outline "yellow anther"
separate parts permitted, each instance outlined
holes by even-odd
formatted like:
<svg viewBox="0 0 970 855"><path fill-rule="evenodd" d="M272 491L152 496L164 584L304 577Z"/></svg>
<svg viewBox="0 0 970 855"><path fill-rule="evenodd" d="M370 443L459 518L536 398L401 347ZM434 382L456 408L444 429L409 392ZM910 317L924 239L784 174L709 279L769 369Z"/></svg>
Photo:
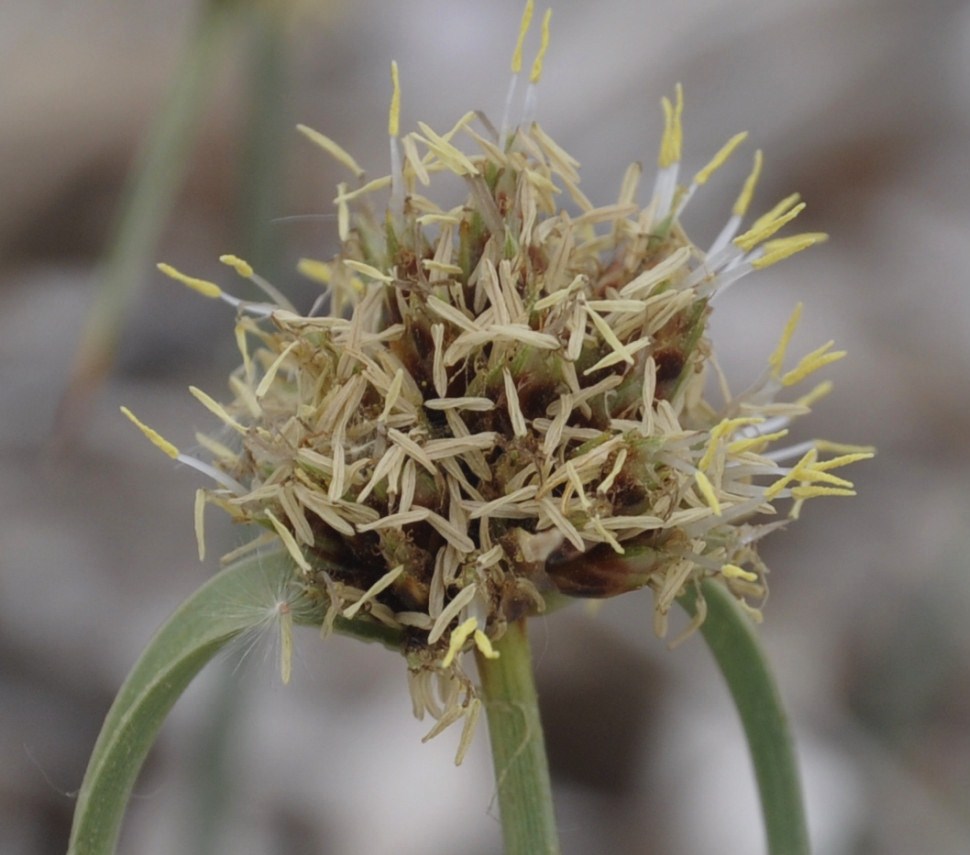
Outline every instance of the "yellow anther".
<svg viewBox="0 0 970 855"><path fill-rule="evenodd" d="M761 424L766 420L762 417L741 417L732 419L724 419L717 425L711 431L712 438L719 438L730 435L736 428Z"/></svg>
<svg viewBox="0 0 970 855"><path fill-rule="evenodd" d="M789 257L827 239L827 235L823 233L812 233L789 237L767 242L764 246L764 255L752 262L752 268L757 269L763 269Z"/></svg>
<svg viewBox="0 0 970 855"><path fill-rule="evenodd" d="M831 381L827 380L815 386L811 391L797 399L794 403L798 406L805 407L810 407L816 402L830 393L835 385Z"/></svg>
<svg viewBox="0 0 970 855"><path fill-rule="evenodd" d="M396 61L391 61L392 96L389 111L388 132L391 137L397 137L399 133L400 105L401 96L399 79L398 66Z"/></svg>
<svg viewBox="0 0 970 855"><path fill-rule="evenodd" d="M818 471L826 471L860 461L870 459L875 456L875 452L871 450L863 450L846 453L831 459L814 463L813 468ZM819 441L818 445L839 445L834 443L824 443Z"/></svg>
<svg viewBox="0 0 970 855"><path fill-rule="evenodd" d="M121 411L129 420L133 422L152 443L164 453L173 459L177 459L180 453L177 447L162 437L158 432L144 424L131 412L129 408L122 406Z"/></svg>
<svg viewBox="0 0 970 855"><path fill-rule="evenodd" d="M786 324L778 344L769 358L769 364L772 370L772 373L776 375L780 374L786 352L796 328L800 319L803 308L803 304L799 302L794 309Z"/></svg>
<svg viewBox="0 0 970 855"><path fill-rule="evenodd" d="M854 482L836 475L814 468L808 471L814 483L846 488L850 489L854 487Z"/></svg>
<svg viewBox="0 0 970 855"><path fill-rule="evenodd" d="M765 489L763 496L764 499L770 501L780 494L782 490L794 481L798 480L801 472L808 466L815 462L818 453L816 449L812 448L807 452L791 470Z"/></svg>
<svg viewBox="0 0 970 855"><path fill-rule="evenodd" d="M229 415L227 411L217 402L202 390L193 386L189 386L189 390L192 395L223 422L238 432L243 434L247 434L247 429Z"/></svg>
<svg viewBox="0 0 970 855"><path fill-rule="evenodd" d="M727 141L722 147L714 156L707 165L697 172L693 180L694 185L704 185L714 172L723 165L735 150L748 136L748 132L740 132Z"/></svg>
<svg viewBox="0 0 970 855"><path fill-rule="evenodd" d="M753 166L751 171L745 181L741 191L734 205L732 212L736 217L743 217L746 213L752 199L757 182L761 172L763 160L762 152L760 149L755 152Z"/></svg>
<svg viewBox="0 0 970 855"><path fill-rule="evenodd" d="M222 289L214 283L210 281L188 276L182 273L170 265L163 263L157 263L157 269L162 273L196 291L206 297L213 299L219 299L222 295Z"/></svg>
<svg viewBox="0 0 970 855"><path fill-rule="evenodd" d="M683 92L682 86L679 82L676 86L676 102L672 103L668 98L664 97L661 102L665 118L665 128L661 143L658 164L660 168L666 168L680 161L682 146L682 130Z"/></svg>
<svg viewBox="0 0 970 855"><path fill-rule="evenodd" d="M705 500L717 516L721 516L721 507L714 490L712 483L702 471L698 470L695 473L695 480L700 491Z"/></svg>
<svg viewBox="0 0 970 855"><path fill-rule="evenodd" d="M746 253L769 238L794 218L806 207L806 203L799 203L784 214L773 219L760 218L748 231L734 239L733 243Z"/></svg>
<svg viewBox="0 0 970 855"><path fill-rule="evenodd" d="M251 279L254 274L253 268L244 260L232 254L224 254L219 257L219 261L233 268L240 277L247 279Z"/></svg>
<svg viewBox="0 0 970 855"><path fill-rule="evenodd" d="M524 40L531 23L534 10L534 0L527 0L521 19L519 32L511 63L511 73L517 74L521 71L522 63L522 55Z"/></svg>
<svg viewBox="0 0 970 855"><path fill-rule="evenodd" d="M541 31L541 39L539 49L533 63L530 75L530 84L536 84L539 82L541 75L545 56L549 45L550 37L550 25L552 9L548 8L544 14Z"/></svg>
<svg viewBox="0 0 970 855"><path fill-rule="evenodd" d="M806 472L816 463L818 456L818 449L813 447L809 449L791 470L790 475L793 480L807 480Z"/></svg>
<svg viewBox="0 0 970 855"><path fill-rule="evenodd" d="M793 488L791 492L793 497L800 500L822 496L855 496L856 492L854 490L835 487L825 487L813 485L801 486Z"/></svg>
<svg viewBox="0 0 970 855"><path fill-rule="evenodd" d="M776 432L759 435L734 441L727 446L728 453L736 455L743 453L751 449L774 442L787 436L789 431L785 429Z"/></svg>
<svg viewBox="0 0 970 855"><path fill-rule="evenodd" d="M468 638L472 636L476 631L478 627L478 620L474 617L470 617L457 627L451 634L449 641L449 646L445 656L442 661L442 667L446 668L450 666Z"/></svg>
<svg viewBox="0 0 970 855"><path fill-rule="evenodd" d="M705 470L709 468L715 457L719 440L733 432L736 428L761 423L765 420L760 417L742 417L733 419L724 419L711 430L708 448L698 464L698 469Z"/></svg>
<svg viewBox="0 0 970 855"><path fill-rule="evenodd" d="M737 565L731 564L726 564L721 567L721 574L728 579L740 579L749 582L755 582L758 578L757 574L750 571L745 570Z"/></svg>
<svg viewBox="0 0 970 855"><path fill-rule="evenodd" d="M322 148L336 160L354 173L357 178L363 177L364 171L350 154L333 140L321 133L305 125L298 124L297 129L313 142Z"/></svg>
<svg viewBox="0 0 970 855"><path fill-rule="evenodd" d="M333 273L332 267L330 263L312 259L302 258L297 263L297 270L303 275L312 280L328 285L331 281Z"/></svg>
<svg viewBox="0 0 970 855"><path fill-rule="evenodd" d="M819 452L830 452L840 454L863 454L871 456L875 455L876 451L875 447L841 443L818 439L814 441L815 446Z"/></svg>
<svg viewBox="0 0 970 855"><path fill-rule="evenodd" d="M752 226L752 230L756 229L773 220L786 214L792 208L801 201L800 194L794 193L783 199L770 210L757 219Z"/></svg>
<svg viewBox="0 0 970 855"><path fill-rule="evenodd" d="M495 659L499 658L499 652L495 650L487 636L483 631L476 629L474 633L474 641L477 648L484 657L488 659Z"/></svg>
<svg viewBox="0 0 970 855"><path fill-rule="evenodd" d="M784 386L794 385L816 371L846 356L847 351L829 351L834 344L834 340L829 342L802 358L796 366L781 377L781 381Z"/></svg>

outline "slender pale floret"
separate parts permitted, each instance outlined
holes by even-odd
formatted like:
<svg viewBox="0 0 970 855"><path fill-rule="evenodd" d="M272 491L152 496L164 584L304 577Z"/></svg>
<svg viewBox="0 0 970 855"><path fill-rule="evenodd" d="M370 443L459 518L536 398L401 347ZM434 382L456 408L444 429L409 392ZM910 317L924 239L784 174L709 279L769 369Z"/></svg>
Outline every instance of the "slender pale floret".
<svg viewBox="0 0 970 855"><path fill-rule="evenodd" d="M205 462L181 453L177 447L163 437L159 433L142 422L126 407L121 407L121 412L140 429L144 436L150 440L155 446L169 457L194 469L211 478L228 490L234 493L242 494L248 492L244 486L221 470ZM205 551L200 548L200 552Z"/></svg>
<svg viewBox="0 0 970 855"><path fill-rule="evenodd" d="M537 88L541 78L545 57L550 41L550 25L552 13L552 8L547 8L544 14L541 29L541 40L539 49L534 59L530 73L523 111L522 124L526 126L531 125L535 118L537 102Z"/></svg>
<svg viewBox="0 0 970 855"><path fill-rule="evenodd" d="M527 0L521 18L519 31L510 66L511 74L510 82L503 111L499 134L499 145L504 149L508 136L510 118L512 114L513 104L522 67L523 46L534 12L534 0Z"/></svg>
<svg viewBox="0 0 970 855"><path fill-rule="evenodd" d="M399 210L404 200L404 190L403 169L399 142L400 108L401 95L398 66L393 60L391 64L392 96L389 111L388 125L391 179L391 189L390 210Z"/></svg>

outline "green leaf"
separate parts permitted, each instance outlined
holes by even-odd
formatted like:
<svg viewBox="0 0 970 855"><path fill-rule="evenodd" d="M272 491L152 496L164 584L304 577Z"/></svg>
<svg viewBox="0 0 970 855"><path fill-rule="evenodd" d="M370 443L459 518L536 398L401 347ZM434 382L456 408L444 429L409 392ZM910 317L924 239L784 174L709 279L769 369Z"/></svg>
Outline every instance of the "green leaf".
<svg viewBox="0 0 970 855"><path fill-rule="evenodd" d="M713 580L705 580L701 586L701 594L707 606L707 615L700 629L728 685L744 728L757 779L770 855L809 855L810 847L794 746L781 698L751 621L723 585ZM681 605L692 615L696 615L699 596L695 590L689 589L680 599Z"/></svg>
<svg viewBox="0 0 970 855"><path fill-rule="evenodd" d="M185 601L157 632L129 674L106 717L80 789L69 846L69 855L109 855L114 852L124 811L139 770L167 714L198 672L229 642L245 633L273 627L284 633L291 624L287 614L297 623L320 625L326 604L308 595L290 558L281 551L243 559L220 572ZM394 631L359 619L352 622L338 618L334 630L399 650L400 636ZM289 644L281 643L281 650L288 650Z"/></svg>

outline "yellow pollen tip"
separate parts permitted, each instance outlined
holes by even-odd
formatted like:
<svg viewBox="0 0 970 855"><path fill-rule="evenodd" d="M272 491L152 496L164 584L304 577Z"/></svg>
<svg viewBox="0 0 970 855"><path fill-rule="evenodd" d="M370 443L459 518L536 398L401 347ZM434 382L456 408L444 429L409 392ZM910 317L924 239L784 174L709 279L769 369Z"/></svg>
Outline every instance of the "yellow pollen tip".
<svg viewBox="0 0 970 855"><path fill-rule="evenodd" d="M805 407L810 407L817 401L829 394L834 387L833 381L827 380L815 386L811 391L797 399L794 403L798 406Z"/></svg>
<svg viewBox="0 0 970 855"><path fill-rule="evenodd" d="M826 487L811 485L813 486L801 486L793 488L791 492L793 497L801 500L823 496L855 496L856 492L854 490L835 487Z"/></svg>
<svg viewBox="0 0 970 855"><path fill-rule="evenodd" d="M522 65L522 55L524 40L531 23L534 10L534 0L528 0L523 11L517 40L511 63L511 72L516 75L521 71Z"/></svg>
<svg viewBox="0 0 970 855"><path fill-rule="evenodd" d="M695 473L695 480L700 491L705 500L717 516L721 516L721 507L716 495L712 484L708 477L702 471L698 470Z"/></svg>
<svg viewBox="0 0 970 855"><path fill-rule="evenodd" d="M763 245L764 255L751 262L753 269L762 269L770 266L827 239L827 235L823 233L812 233L808 234L802 234L767 242Z"/></svg>
<svg viewBox="0 0 970 855"><path fill-rule="evenodd" d="M172 459L177 459L180 453L176 446L162 437L158 432L144 424L133 414L129 408L123 406L119 409L128 419L138 427L145 436L148 439L158 448Z"/></svg>
<svg viewBox="0 0 970 855"><path fill-rule="evenodd" d="M243 278L248 279L252 278L254 274L253 268L244 260L232 254L226 254L219 257L219 261L233 268L237 274Z"/></svg>
<svg viewBox="0 0 970 855"><path fill-rule="evenodd" d="M806 207L806 203L799 203L782 215L775 218L762 217L744 234L734 239L735 245L747 252L770 237L798 215Z"/></svg>
<svg viewBox="0 0 970 855"><path fill-rule="evenodd" d="M535 84L539 82L542 72L544 59L549 46L550 36L550 25L552 9L548 8L544 14L541 31L541 39L539 49L533 63L530 75L530 83Z"/></svg>
<svg viewBox="0 0 970 855"><path fill-rule="evenodd" d="M779 342L775 349L769 358L769 364L773 371L776 375L780 373L786 352L801 316L803 308L803 304L799 302L794 309L786 324Z"/></svg>
<svg viewBox="0 0 970 855"><path fill-rule="evenodd" d="M819 452L828 452L840 454L863 454L871 456L875 456L876 450L875 446L864 446L851 444L839 443L827 440L819 439L813 441Z"/></svg>
<svg viewBox="0 0 970 855"><path fill-rule="evenodd" d="M470 617L456 628L451 634L447 652L441 663L443 668L448 668L452 663L469 637L475 633L478 627L478 620L474 617Z"/></svg>
<svg viewBox="0 0 970 855"><path fill-rule="evenodd" d="M476 647L485 658L490 659L495 659L499 658L499 652L494 649L489 638L480 630L476 629L473 636Z"/></svg>
<svg viewBox="0 0 970 855"><path fill-rule="evenodd" d="M711 430L709 446L698 464L698 470L704 470L709 469L716 455L720 440L731 434L737 428L761 423L765 420L760 417L743 417L731 419L724 419Z"/></svg>
<svg viewBox="0 0 970 855"><path fill-rule="evenodd" d="M829 351L834 344L833 340L829 342L802 358L796 366L781 377L781 381L784 386L788 386L796 384L811 374L828 365L843 358L848 353L844 351Z"/></svg>
<svg viewBox="0 0 970 855"><path fill-rule="evenodd" d="M750 571L745 570L737 565L731 564L724 564L721 569L721 574L728 579L740 579L749 582L754 582L758 579L757 574Z"/></svg>
<svg viewBox="0 0 970 855"><path fill-rule="evenodd" d="M389 111L388 132L391 137L397 137L399 133L400 107L401 95L397 62L392 60L391 65L392 95L391 102Z"/></svg>
<svg viewBox="0 0 970 855"><path fill-rule="evenodd" d="M330 263L312 259L302 258L297 263L297 269L301 274L310 279L323 284L328 284L331 282L333 271Z"/></svg>
<svg viewBox="0 0 970 855"><path fill-rule="evenodd" d="M682 130L683 92L682 86L679 82L675 88L676 100L673 104L667 97L662 98L661 102L665 118L665 127L660 149L658 164L661 169L666 168L680 161L682 146Z"/></svg>
<svg viewBox="0 0 970 855"><path fill-rule="evenodd" d="M188 276L182 273L170 265L163 263L157 263L157 269L162 273L210 299L219 299L222 294L222 289L214 283L210 281Z"/></svg>
<svg viewBox="0 0 970 855"><path fill-rule="evenodd" d="M365 172L349 153L333 140L316 130L298 123L297 128L303 135L322 148L332 157L351 171L358 178L364 177Z"/></svg>
<svg viewBox="0 0 970 855"><path fill-rule="evenodd" d="M767 446L771 443L783 438L788 435L789 431L786 428L777 432L762 434L753 437L737 440L731 443L727 447L728 454L739 455L755 448Z"/></svg>
<svg viewBox="0 0 970 855"><path fill-rule="evenodd" d="M801 201L800 193L793 193L779 202L770 210L756 220L752 227L753 230L788 213L791 209Z"/></svg>
<svg viewBox="0 0 970 855"><path fill-rule="evenodd" d="M763 159L762 151L760 149L755 152L753 165L752 169L745 182L733 208L733 214L739 217L743 217L747 210L753 197L754 191L762 169Z"/></svg>
<svg viewBox="0 0 970 855"><path fill-rule="evenodd" d="M864 460L871 459L875 456L875 451L858 451L856 452L850 452L828 460L814 463L813 468L817 471L826 471L831 469L840 467ZM834 443L830 445L838 445Z"/></svg>
<svg viewBox="0 0 970 855"><path fill-rule="evenodd" d="M733 153L736 149L748 136L748 132L740 132L727 141L706 166L701 169L694 177L693 183L697 185L702 185L706 183L714 172L722 166Z"/></svg>

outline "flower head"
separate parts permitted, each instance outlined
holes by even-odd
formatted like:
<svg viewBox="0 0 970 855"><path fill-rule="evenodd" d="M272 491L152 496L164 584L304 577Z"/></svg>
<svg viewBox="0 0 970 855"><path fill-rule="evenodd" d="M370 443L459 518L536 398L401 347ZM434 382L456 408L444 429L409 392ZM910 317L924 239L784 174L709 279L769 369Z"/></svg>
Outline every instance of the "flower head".
<svg viewBox="0 0 970 855"><path fill-rule="evenodd" d="M707 329L713 301L738 279L824 239L819 233L773 238L804 206L790 196L739 234L762 165L760 151L725 228L706 252L687 236L679 218L696 191L745 139L735 135L688 184L680 183L683 95L663 102L666 124L653 191L645 206L637 202L641 168L630 166L615 201L597 206L579 188L579 164L532 121L496 130L478 113L468 113L443 135L419 122L418 131L399 137L397 67L389 122L392 175L368 182L352 156L319 132L300 128L353 173L336 191L340 252L329 261L301 261L300 270L325 286L314 309L302 314L268 287L269 304L234 301L242 365L230 375L231 400L224 406L195 388L192 393L237 437L234 445L200 437L221 474L220 487L204 495L238 521L257 523L288 549L307 583L327 596L331 616L376 621L402 630L416 714L431 713L441 727L478 711L474 685L462 667L462 653L475 646L486 656L508 621L541 612L550 593L600 598L646 587L653 592L656 629L665 633L667 612L680 593L706 576L717 576L755 616L766 587L756 542L816 495L852 495L852 484L832 471L870 453L817 440L783 448L789 424L829 389L826 383L794 395L788 390L844 354L827 343L787 368L787 348L800 312L797 308L763 374L740 393L731 393L717 367ZM457 176L468 189L465 203L446 210L433 200L442 176ZM162 268L208 296L226 297L218 286ZM249 279L261 281L246 264L228 255L224 260ZM707 396L710 370L719 379L717 395ZM386 210L371 201L389 188Z"/></svg>

